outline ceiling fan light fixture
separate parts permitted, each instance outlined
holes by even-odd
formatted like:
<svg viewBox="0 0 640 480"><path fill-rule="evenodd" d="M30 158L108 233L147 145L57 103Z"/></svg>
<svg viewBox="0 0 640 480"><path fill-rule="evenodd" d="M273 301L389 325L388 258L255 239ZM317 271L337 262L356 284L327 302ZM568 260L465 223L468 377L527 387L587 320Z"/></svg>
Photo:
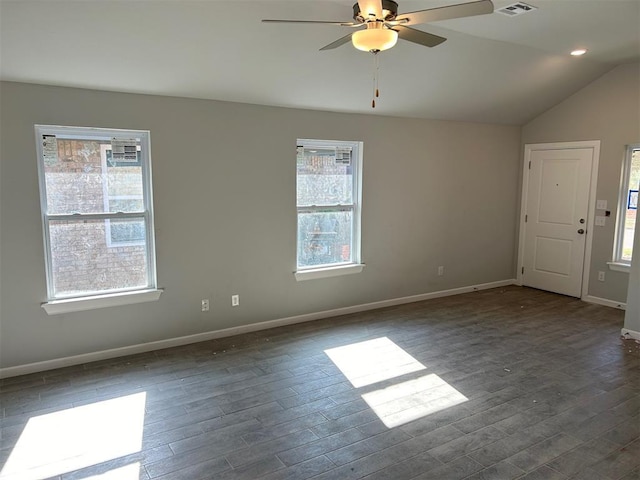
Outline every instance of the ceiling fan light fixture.
<svg viewBox="0 0 640 480"><path fill-rule="evenodd" d="M386 28L367 28L367 29L354 32L351 37L353 45L356 49L368 52L377 52L387 50L393 47L397 43L398 37L398 33L394 30Z"/></svg>
<svg viewBox="0 0 640 480"><path fill-rule="evenodd" d="M587 50L585 49L577 49L572 51L569 53L573 56L581 56L585 54L586 54Z"/></svg>

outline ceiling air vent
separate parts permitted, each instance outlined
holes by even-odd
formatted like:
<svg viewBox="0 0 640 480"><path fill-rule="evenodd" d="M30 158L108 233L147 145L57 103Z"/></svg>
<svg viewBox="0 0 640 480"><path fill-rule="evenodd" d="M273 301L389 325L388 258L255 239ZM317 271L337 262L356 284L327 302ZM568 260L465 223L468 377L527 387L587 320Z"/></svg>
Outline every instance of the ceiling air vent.
<svg viewBox="0 0 640 480"><path fill-rule="evenodd" d="M512 17L533 11L538 8L522 2L518 2L496 10L496 12L504 15Z"/></svg>

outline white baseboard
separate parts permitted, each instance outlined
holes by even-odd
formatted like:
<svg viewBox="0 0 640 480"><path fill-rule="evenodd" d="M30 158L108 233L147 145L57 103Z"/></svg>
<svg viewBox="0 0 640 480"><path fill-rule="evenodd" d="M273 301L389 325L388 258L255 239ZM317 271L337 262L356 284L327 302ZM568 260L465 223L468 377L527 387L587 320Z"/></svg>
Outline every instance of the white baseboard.
<svg viewBox="0 0 640 480"><path fill-rule="evenodd" d="M631 338L640 341L640 332L624 328L621 331L621 336L627 338Z"/></svg>
<svg viewBox="0 0 640 480"><path fill-rule="evenodd" d="M295 316L246 325L140 344L105 350L10 367L0 368L0 378L4 378L28 374L92 362L184 345L268 329L343 315L421 301L511 285L515 284L515 279L499 281L416 295L392 299Z"/></svg>
<svg viewBox="0 0 640 480"><path fill-rule="evenodd" d="M592 303L601 305L624 310L626 309L626 303L622 302L618 302L611 300L593 296L588 295L584 297L583 296L582 300L589 303Z"/></svg>

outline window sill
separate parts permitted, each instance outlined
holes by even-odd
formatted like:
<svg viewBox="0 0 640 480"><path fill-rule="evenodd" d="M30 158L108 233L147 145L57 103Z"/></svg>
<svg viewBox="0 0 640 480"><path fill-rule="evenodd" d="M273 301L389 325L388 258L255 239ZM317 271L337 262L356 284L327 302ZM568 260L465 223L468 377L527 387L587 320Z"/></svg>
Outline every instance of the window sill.
<svg viewBox="0 0 640 480"><path fill-rule="evenodd" d="M117 293L84 297L49 301L41 305L48 315L52 315L83 311L114 306L120 306L153 301L157 301L164 290L158 289L150 289L130 292L121 292Z"/></svg>
<svg viewBox="0 0 640 480"><path fill-rule="evenodd" d="M618 262L607 262L608 265L610 270L623 272L628 273L630 272L630 264L626 263Z"/></svg>
<svg viewBox="0 0 640 480"><path fill-rule="evenodd" d="M365 265L363 264L350 264L348 265L344 265L332 267L327 267L315 269L303 270L295 272L294 273L296 281L301 281L331 277L358 273L362 272Z"/></svg>

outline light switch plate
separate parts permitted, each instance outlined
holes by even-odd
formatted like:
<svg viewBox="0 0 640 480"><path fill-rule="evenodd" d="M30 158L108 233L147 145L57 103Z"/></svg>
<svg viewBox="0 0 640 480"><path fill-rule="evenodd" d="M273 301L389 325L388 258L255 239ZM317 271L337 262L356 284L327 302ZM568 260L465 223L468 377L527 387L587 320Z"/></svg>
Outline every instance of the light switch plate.
<svg viewBox="0 0 640 480"><path fill-rule="evenodd" d="M607 208L607 200L597 200L596 207L596 209L601 210L606 210Z"/></svg>
<svg viewBox="0 0 640 480"><path fill-rule="evenodd" d="M605 226L606 224L606 217L604 216L596 216L595 219L595 225L598 226Z"/></svg>

